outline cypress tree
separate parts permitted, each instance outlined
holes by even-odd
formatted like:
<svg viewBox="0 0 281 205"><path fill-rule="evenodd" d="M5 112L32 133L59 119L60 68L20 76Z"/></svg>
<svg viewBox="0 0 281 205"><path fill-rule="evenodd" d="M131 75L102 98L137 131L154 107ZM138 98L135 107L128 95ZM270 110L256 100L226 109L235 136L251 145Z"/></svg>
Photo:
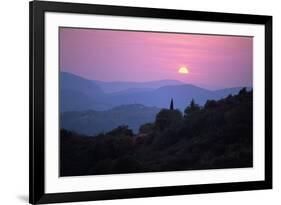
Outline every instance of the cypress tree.
<svg viewBox="0 0 281 205"><path fill-rule="evenodd" d="M170 110L174 110L173 99L172 97L170 104Z"/></svg>

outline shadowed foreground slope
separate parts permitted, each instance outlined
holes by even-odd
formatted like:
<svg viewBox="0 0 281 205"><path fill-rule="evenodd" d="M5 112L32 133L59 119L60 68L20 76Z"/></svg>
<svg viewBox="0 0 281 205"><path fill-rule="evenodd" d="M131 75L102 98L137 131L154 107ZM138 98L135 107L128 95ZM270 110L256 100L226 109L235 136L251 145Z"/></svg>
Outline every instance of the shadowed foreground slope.
<svg viewBox="0 0 281 205"><path fill-rule="evenodd" d="M61 130L60 141L60 176L67 176L127 173L167 171L229 168L252 167L253 163L252 148L252 91L248 92L243 88L238 95L228 97L218 101L207 101L204 107L200 107L193 101L186 107L184 114L177 110L162 109L157 115L154 123L151 123L142 125L138 134L134 135L132 131L125 126L118 127L107 133L99 135L95 137L81 135L65 130Z"/></svg>

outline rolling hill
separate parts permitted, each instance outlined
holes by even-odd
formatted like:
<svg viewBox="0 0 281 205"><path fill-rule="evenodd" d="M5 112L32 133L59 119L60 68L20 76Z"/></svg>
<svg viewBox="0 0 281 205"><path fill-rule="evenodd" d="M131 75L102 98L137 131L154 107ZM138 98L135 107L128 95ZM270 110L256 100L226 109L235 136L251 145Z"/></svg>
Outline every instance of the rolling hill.
<svg viewBox="0 0 281 205"><path fill-rule="evenodd" d="M109 82L97 81L93 81L106 93L112 93L121 92L127 90L136 90L134 89L141 90L150 90L157 89L164 86L173 85L181 85L185 83L175 80L167 80L169 79L165 80L152 81L144 82Z"/></svg>
<svg viewBox="0 0 281 205"><path fill-rule="evenodd" d="M81 134L90 135L95 135L101 133L107 132L121 125L126 125L136 133L137 133L140 125L154 121L156 115L161 109L154 107L148 107L138 104L133 104L131 105L122 105L106 111L95 111L91 110L85 111L77 111L67 112L61 113L61 128L67 129Z"/></svg>
<svg viewBox="0 0 281 205"><path fill-rule="evenodd" d="M233 95L238 93L241 87L223 89L213 91L189 84L184 84L178 81L172 80L155 81L138 83L128 82L105 82L88 80L78 76L69 73L61 72L60 77L60 112L71 111L79 111L88 110L105 111L121 105L137 104L141 104L149 107L154 106L160 108L168 108L171 98L174 98L175 107L183 111L186 105L193 99L200 105L204 105L206 101L211 99L216 100L223 98L231 94Z"/></svg>

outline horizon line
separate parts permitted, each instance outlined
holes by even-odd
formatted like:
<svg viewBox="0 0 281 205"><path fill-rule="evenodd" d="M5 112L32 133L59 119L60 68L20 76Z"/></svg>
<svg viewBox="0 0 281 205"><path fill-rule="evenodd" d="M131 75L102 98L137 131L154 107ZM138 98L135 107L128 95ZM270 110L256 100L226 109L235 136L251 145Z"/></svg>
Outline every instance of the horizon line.
<svg viewBox="0 0 281 205"><path fill-rule="evenodd" d="M225 89L236 88L244 88L244 87L253 89L253 85L249 86L250 85L241 85L225 87L217 85L213 86L207 85L201 85L189 83L186 83L182 81L175 79L163 79L159 80L141 81L108 81L102 80L90 79L86 77L73 73L61 70L60 69L60 73L65 73L69 74L82 78L86 80L98 82L107 83L147 83L163 81L175 81L181 83L183 84L181 85L192 85L200 88L207 89L213 91ZM216 88L209 88L211 87L218 87ZM172 86L171 84L170 86Z"/></svg>

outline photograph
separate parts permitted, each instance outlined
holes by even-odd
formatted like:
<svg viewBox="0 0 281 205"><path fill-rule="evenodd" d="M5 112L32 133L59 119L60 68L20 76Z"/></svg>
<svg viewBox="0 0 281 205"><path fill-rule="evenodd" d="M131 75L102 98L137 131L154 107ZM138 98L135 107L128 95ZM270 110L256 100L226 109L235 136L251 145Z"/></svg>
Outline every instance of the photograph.
<svg viewBox="0 0 281 205"><path fill-rule="evenodd" d="M273 17L259 12L252 14L246 10L237 12L222 8L220 12L207 8L200 10L187 10L191 7L182 7L140 6L108 5L74 2L30 1L29 6L29 204L40 204L154 197L168 196L273 189L272 112L272 54Z"/></svg>
<svg viewBox="0 0 281 205"><path fill-rule="evenodd" d="M74 176L176 171L249 168L253 167L253 36L219 35L195 33L187 33L102 29L91 28L59 27L59 164L59 173L61 177Z"/></svg>

